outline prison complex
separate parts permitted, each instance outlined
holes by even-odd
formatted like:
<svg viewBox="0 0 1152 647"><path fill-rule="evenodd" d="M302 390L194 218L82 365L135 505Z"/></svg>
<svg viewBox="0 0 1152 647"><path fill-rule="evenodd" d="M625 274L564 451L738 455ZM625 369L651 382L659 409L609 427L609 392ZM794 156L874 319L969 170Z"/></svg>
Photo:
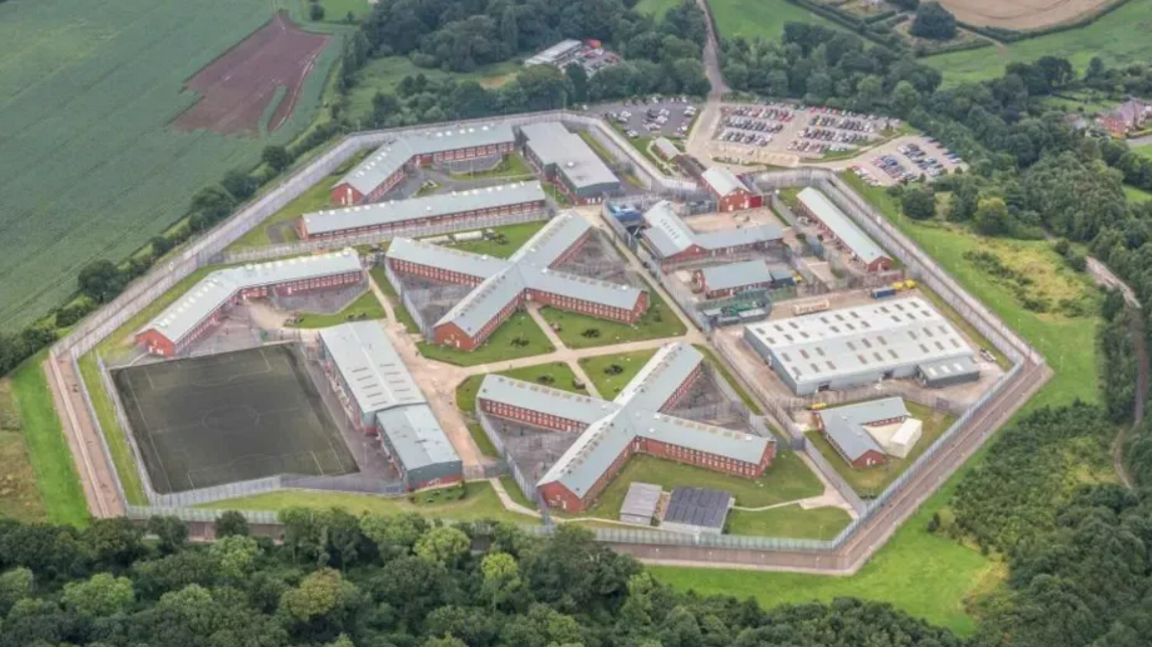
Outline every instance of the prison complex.
<svg viewBox="0 0 1152 647"><path fill-rule="evenodd" d="M772 289L795 286L795 278L791 269L781 266L771 267L762 260L748 261L707 267L696 271L695 276L706 298L714 299L731 296L749 290Z"/></svg>
<svg viewBox="0 0 1152 647"><path fill-rule="evenodd" d="M554 185L576 204L586 204L600 202L606 196L619 194L621 190L620 180L582 138L570 132L560 122L545 122L520 127L525 159L534 167L538 174Z"/></svg>
<svg viewBox="0 0 1152 647"><path fill-rule="evenodd" d="M359 258L353 250L346 249L337 253L300 257L215 271L200 281L183 296L136 333L136 342L145 346L149 353L165 356L175 356L217 325L228 308L245 300L279 295L286 296L317 290L341 288L361 283L364 274Z"/></svg>
<svg viewBox="0 0 1152 647"><path fill-rule="evenodd" d="M552 219L507 260L474 254L406 238L395 239L387 252L387 262L393 273L412 275L436 281L467 285L475 288L433 325L433 341L465 350L473 350L481 344L518 308L533 302L613 321L635 323L647 309L649 296L645 290L554 270L571 257L593 232L592 226L584 219L570 212Z"/></svg>
<svg viewBox="0 0 1152 647"><path fill-rule="evenodd" d="M338 205L350 206L377 201L405 178L408 171L433 164L507 155L515 149L515 139L511 126L510 125L471 126L399 137L376 150L337 182L331 189L331 202Z"/></svg>
<svg viewBox="0 0 1152 647"><path fill-rule="evenodd" d="M717 211L726 212L759 208L763 206L763 195L755 192L742 180L730 170L721 166L715 166L707 169L701 176L702 183L718 202Z"/></svg>
<svg viewBox="0 0 1152 647"><path fill-rule="evenodd" d="M347 207L305 214L297 222L297 231L302 240L327 239L383 232L399 232L423 227L472 228L483 226L483 219L539 212L546 210L546 197L539 182L523 182L515 184L474 189L410 199Z"/></svg>
<svg viewBox="0 0 1152 647"><path fill-rule="evenodd" d="M886 463L889 455L905 459L922 435L922 422L911 417L902 398L892 397L828 409L814 413L818 427L841 457L855 468L864 468Z"/></svg>
<svg viewBox="0 0 1152 647"><path fill-rule="evenodd" d="M779 228L765 224L740 228L698 233L692 230L675 211L671 202L665 200L657 203L643 214L647 227L644 231L644 237L655 255L666 263L671 263L738 254L758 250L770 249L782 245L783 233Z"/></svg>
<svg viewBox="0 0 1152 647"><path fill-rule="evenodd" d="M689 344L675 343L662 347L614 400L610 402L493 374L486 376L477 395L478 408L485 414L552 431L579 433L579 437L537 482L537 489L548 505L570 512L581 512L591 505L633 454L647 454L748 479L760 478L775 456L775 440L676 417L673 412L694 383L704 375L703 355Z"/></svg>
<svg viewBox="0 0 1152 647"><path fill-rule="evenodd" d="M744 339L797 395L809 395L820 391L849 388L895 378L915 378L925 386L935 388L979 379L979 370L973 358L974 353L962 337L944 317L918 297L908 298L754 324L745 328Z"/></svg>
<svg viewBox="0 0 1152 647"><path fill-rule="evenodd" d="M433 413L420 389L378 323L364 320L323 329L319 332L320 360L329 382L352 425L363 433L377 437L410 490L463 481L462 462Z"/></svg>
<svg viewBox="0 0 1152 647"><path fill-rule="evenodd" d="M893 266L893 259L829 199L819 190L809 187L798 193L797 211L802 215L815 221L823 231L849 252L854 260L862 264L869 272L890 270Z"/></svg>

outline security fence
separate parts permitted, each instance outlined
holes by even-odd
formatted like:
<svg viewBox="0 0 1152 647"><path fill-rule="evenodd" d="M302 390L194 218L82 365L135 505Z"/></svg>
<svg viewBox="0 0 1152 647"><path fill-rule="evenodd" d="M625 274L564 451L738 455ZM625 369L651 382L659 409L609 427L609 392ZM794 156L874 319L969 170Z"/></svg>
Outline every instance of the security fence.
<svg viewBox="0 0 1152 647"><path fill-rule="evenodd" d="M475 415L489 441L496 448L524 496L529 500L538 501L539 497L535 484L528 480L519 469L513 458L507 450L497 431L486 414L477 406ZM543 511L547 507L539 501L538 506Z"/></svg>

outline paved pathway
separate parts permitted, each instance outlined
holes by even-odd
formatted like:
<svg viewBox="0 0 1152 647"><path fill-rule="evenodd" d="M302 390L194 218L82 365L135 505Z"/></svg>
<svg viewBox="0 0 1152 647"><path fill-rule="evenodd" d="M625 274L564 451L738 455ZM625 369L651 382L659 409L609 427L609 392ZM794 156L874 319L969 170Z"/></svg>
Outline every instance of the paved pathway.
<svg viewBox="0 0 1152 647"><path fill-rule="evenodd" d="M504 507L509 511L537 518L541 517L539 511L528 508L513 500L504 487L503 482L498 478L490 478L488 481L497 495Z"/></svg>
<svg viewBox="0 0 1152 647"><path fill-rule="evenodd" d="M527 310L530 316L541 329L554 347L557 349L565 349L566 346L556 332L542 315L540 311L541 307L538 303L531 303L527 305Z"/></svg>
<svg viewBox="0 0 1152 647"><path fill-rule="evenodd" d="M594 397L601 399L605 399L599 392L595 385L583 368L577 360L568 360L568 364L574 373L584 384L587 391Z"/></svg>

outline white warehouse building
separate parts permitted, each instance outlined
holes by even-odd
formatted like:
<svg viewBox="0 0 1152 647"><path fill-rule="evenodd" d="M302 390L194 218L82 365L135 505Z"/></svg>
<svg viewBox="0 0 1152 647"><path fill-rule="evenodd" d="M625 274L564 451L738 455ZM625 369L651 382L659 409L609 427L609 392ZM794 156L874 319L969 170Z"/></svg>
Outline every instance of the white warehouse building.
<svg viewBox="0 0 1152 647"><path fill-rule="evenodd" d="M879 302L857 307L758 323L745 327L744 339L797 395L809 395L820 391L845 389L895 378L915 378L927 387L937 388L980 379L972 348L944 317L920 298L911 298Z"/></svg>

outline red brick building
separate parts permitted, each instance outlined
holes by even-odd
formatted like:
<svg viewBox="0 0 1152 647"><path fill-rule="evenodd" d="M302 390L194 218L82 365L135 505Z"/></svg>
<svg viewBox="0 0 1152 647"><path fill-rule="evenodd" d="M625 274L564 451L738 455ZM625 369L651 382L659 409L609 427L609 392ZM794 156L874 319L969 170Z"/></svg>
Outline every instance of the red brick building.
<svg viewBox="0 0 1152 647"><path fill-rule="evenodd" d="M763 206L763 195L753 190L733 172L724 167L716 166L708 169L702 174L701 179L703 185L715 198L718 203L717 212L727 212L759 208Z"/></svg>
<svg viewBox="0 0 1152 647"><path fill-rule="evenodd" d="M703 355L689 344L677 343L663 347L612 403L495 375L487 376L477 395L477 406L484 414L551 431L580 433L579 437L538 482L537 489L549 505L571 513L583 512L593 503L634 454L646 454L751 480L761 477L776 456L774 440L677 418L674 414L679 401L703 375Z"/></svg>
<svg viewBox="0 0 1152 647"><path fill-rule="evenodd" d="M798 192L795 210L798 214L810 219L819 226L825 237L824 244L834 243L846 251L852 261L860 264L869 272L889 271L893 268L894 262L890 255L876 243L837 206L819 190L810 187Z"/></svg>
<svg viewBox="0 0 1152 647"><path fill-rule="evenodd" d="M358 256L350 249L339 253L301 257L216 271L207 276L138 332L134 338L150 353L170 357L180 353L219 324L225 312L232 306L247 300L275 295L287 296L304 292L343 288L363 282L364 273Z"/></svg>
<svg viewBox="0 0 1152 647"><path fill-rule="evenodd" d="M402 181L412 169L437 164L506 155L515 150L515 138L511 127L505 124L451 129L402 136L378 149L338 181L331 189L331 202L345 207L375 202Z"/></svg>
<svg viewBox="0 0 1152 647"><path fill-rule="evenodd" d="M649 303L647 291L557 271L557 267L571 257L592 233L591 225L575 214L564 214L552 220L507 260L467 253L408 239L394 239L385 260L394 274L416 276L436 281L471 286L476 288L433 325L426 325L434 342L463 350L473 350L482 344L513 312L531 302L614 321L634 323L646 312Z"/></svg>
<svg viewBox="0 0 1152 647"><path fill-rule="evenodd" d="M694 232L678 215L669 201L660 201L643 214L647 227L643 233L643 238L655 256L661 260L662 267L671 267L685 262L736 255L758 250L768 250L782 245L783 233L779 228L766 224L706 232Z"/></svg>

